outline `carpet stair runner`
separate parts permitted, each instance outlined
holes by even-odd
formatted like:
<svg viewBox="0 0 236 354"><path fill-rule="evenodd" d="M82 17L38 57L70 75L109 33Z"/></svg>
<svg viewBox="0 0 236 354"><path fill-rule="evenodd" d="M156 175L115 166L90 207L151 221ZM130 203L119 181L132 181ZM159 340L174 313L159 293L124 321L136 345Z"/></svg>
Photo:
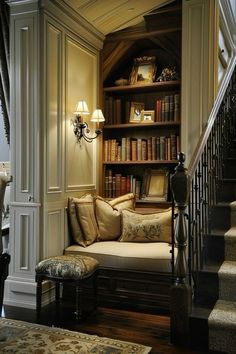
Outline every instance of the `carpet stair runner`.
<svg viewBox="0 0 236 354"><path fill-rule="evenodd" d="M236 148L236 142L233 140L229 153L224 162L223 178L220 182L220 186L217 194L218 202L216 206L212 208L211 233L204 238L205 252L205 264L203 269L199 275L199 288L196 294L195 304L190 319L191 340L195 346L207 348L213 352L236 353Z"/></svg>
<svg viewBox="0 0 236 354"><path fill-rule="evenodd" d="M230 203L231 209L231 228L224 234L225 246L225 260L222 264L218 272L219 282L219 299L216 303L208 319L209 329L209 349L230 353L236 353L236 202Z"/></svg>

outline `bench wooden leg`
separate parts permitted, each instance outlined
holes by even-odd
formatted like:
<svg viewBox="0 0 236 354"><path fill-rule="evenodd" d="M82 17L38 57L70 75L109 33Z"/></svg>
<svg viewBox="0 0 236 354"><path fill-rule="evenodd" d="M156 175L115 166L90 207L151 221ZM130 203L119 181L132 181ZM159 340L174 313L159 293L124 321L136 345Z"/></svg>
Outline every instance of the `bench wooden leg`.
<svg viewBox="0 0 236 354"><path fill-rule="evenodd" d="M98 304L97 297L97 291L98 277L98 273L97 271L94 275L93 279L94 295L94 310L98 309L97 308L97 302Z"/></svg>
<svg viewBox="0 0 236 354"><path fill-rule="evenodd" d="M77 284L76 287L76 309L75 313L76 317L76 320L81 320L82 318L82 288L80 284Z"/></svg>
<svg viewBox="0 0 236 354"><path fill-rule="evenodd" d="M42 289L42 281L41 279L37 279L36 297L36 310L37 318L41 317L40 316L41 310L41 305Z"/></svg>

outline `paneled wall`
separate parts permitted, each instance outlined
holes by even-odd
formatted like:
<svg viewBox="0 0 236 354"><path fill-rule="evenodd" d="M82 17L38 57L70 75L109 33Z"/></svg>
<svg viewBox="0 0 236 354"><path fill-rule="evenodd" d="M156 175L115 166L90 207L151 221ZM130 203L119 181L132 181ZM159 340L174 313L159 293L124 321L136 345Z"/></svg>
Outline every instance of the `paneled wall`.
<svg viewBox="0 0 236 354"><path fill-rule="evenodd" d="M97 31L90 27L81 26L77 15L64 11L62 7L51 1L40 2L30 0L25 2L11 1L11 135L11 160L13 180L11 202L10 254L12 255L9 276L6 282L5 304L35 308L35 266L40 259L62 253L67 241L67 224L65 208L68 196L73 195L78 196L86 192L94 192L96 188L96 142L92 144L85 143L79 144L74 135L71 123L76 103L79 99L85 99L91 112L97 105L99 54L103 38ZM45 286L43 303L49 302L48 286Z"/></svg>
<svg viewBox="0 0 236 354"><path fill-rule="evenodd" d="M218 7L216 1L200 0L183 0L182 57L182 98L181 121L182 132L181 133L181 149L185 152L187 165L188 165L203 129L207 122L208 117L214 101L217 89L217 79L218 31Z"/></svg>

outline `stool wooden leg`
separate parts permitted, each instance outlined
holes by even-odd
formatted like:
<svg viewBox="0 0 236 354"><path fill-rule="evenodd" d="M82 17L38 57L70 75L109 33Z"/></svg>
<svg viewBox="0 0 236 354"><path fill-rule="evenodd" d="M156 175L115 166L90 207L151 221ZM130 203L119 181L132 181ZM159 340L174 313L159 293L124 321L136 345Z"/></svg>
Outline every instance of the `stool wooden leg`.
<svg viewBox="0 0 236 354"><path fill-rule="evenodd" d="M56 305L59 305L60 299L60 283L58 282L56 282L55 287L56 285L56 290L55 288L56 292L55 293Z"/></svg>
<svg viewBox="0 0 236 354"><path fill-rule="evenodd" d="M82 318L82 288L80 284L77 284L76 287L76 310L75 314L76 316L76 320L81 320Z"/></svg>
<svg viewBox="0 0 236 354"><path fill-rule="evenodd" d="M36 314L38 319L40 316L41 309L41 305L42 289L42 281L41 279L37 279L37 283L36 296Z"/></svg>

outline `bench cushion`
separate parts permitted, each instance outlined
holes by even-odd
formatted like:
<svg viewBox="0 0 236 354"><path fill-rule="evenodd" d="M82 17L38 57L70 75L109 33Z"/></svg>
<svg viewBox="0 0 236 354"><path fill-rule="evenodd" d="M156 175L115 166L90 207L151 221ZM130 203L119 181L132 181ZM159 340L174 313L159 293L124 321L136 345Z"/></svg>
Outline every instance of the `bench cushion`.
<svg viewBox="0 0 236 354"><path fill-rule="evenodd" d="M162 272L171 272L171 248L169 244L165 242L142 243L111 241L103 241L94 243L86 248L84 248L78 245L71 245L65 249L65 254L82 254L93 257L99 261L101 267L116 269L131 270Z"/></svg>

